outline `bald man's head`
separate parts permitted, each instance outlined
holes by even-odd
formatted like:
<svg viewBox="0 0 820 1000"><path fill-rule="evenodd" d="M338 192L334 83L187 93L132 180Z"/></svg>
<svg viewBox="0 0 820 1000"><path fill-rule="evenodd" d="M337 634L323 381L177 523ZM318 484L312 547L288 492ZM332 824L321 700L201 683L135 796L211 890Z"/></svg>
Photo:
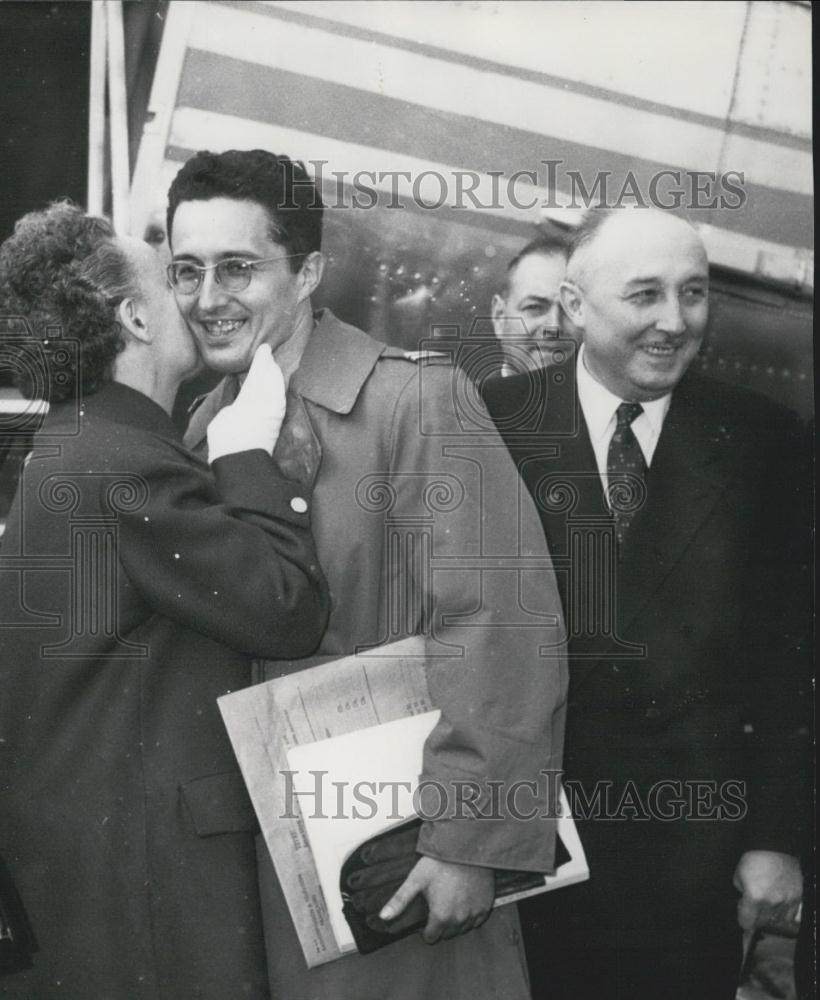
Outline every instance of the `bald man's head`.
<svg viewBox="0 0 820 1000"><path fill-rule="evenodd" d="M657 209L593 210L572 241L566 280L562 287L562 302L570 318L583 332L586 364L591 374L620 398L636 402L658 398L673 390L701 348L708 317L708 262L703 244L695 229L682 219Z"/></svg>

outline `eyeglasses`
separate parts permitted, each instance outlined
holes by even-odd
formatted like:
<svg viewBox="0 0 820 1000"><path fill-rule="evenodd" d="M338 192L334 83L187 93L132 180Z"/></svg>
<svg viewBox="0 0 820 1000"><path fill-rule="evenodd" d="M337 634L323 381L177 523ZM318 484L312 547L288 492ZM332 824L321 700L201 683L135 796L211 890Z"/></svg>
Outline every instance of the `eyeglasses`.
<svg viewBox="0 0 820 1000"><path fill-rule="evenodd" d="M255 260L249 260L242 258L226 258L212 265L200 265L187 260L171 262L166 269L167 279L171 287L178 293L188 295L194 294L200 289L205 271L214 270L216 282L227 292L239 292L245 290L250 284L254 269L260 265L281 260L287 260L303 256L303 254L293 254Z"/></svg>

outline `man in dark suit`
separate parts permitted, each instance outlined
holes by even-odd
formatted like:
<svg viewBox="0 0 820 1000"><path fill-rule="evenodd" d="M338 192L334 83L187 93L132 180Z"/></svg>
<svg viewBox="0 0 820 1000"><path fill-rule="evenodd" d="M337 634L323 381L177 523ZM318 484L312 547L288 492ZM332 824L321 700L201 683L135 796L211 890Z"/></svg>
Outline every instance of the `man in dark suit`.
<svg viewBox="0 0 820 1000"><path fill-rule="evenodd" d="M583 334L583 347L571 363L484 384L484 398L537 504L558 574L570 638L571 670L564 777L590 863L591 881L522 904L534 998L732 999L741 960L741 933L763 924L796 921L801 890L799 803L804 798L800 687L810 622L805 504L810 501L810 479L803 471L803 431L791 413L752 393L709 381L689 371L703 341L708 317L708 263L701 239L685 221L660 211L591 211L573 239L561 304Z"/></svg>

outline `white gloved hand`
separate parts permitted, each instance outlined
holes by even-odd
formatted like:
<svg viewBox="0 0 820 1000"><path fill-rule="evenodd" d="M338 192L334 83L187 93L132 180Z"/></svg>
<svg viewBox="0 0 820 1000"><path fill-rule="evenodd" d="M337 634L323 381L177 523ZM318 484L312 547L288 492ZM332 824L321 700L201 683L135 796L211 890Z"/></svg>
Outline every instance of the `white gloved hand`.
<svg viewBox="0 0 820 1000"><path fill-rule="evenodd" d="M274 359L269 345L263 344L257 348L243 385L234 402L220 411L207 427L208 457L209 464L222 456L261 448L271 455L276 444L286 412L286 390L283 375L279 366Z"/></svg>

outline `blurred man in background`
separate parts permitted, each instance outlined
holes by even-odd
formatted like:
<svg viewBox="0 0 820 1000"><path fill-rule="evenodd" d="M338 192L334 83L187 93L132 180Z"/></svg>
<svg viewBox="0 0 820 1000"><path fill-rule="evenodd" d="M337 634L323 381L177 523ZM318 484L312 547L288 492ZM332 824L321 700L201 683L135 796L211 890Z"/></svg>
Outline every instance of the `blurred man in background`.
<svg viewBox="0 0 820 1000"><path fill-rule="evenodd" d="M527 244L509 263L503 288L492 297L491 312L494 332L502 348L503 356L500 375L507 376L554 363L554 350L557 339L577 333L561 308L560 287L566 272L567 248L563 237L542 235Z"/></svg>

